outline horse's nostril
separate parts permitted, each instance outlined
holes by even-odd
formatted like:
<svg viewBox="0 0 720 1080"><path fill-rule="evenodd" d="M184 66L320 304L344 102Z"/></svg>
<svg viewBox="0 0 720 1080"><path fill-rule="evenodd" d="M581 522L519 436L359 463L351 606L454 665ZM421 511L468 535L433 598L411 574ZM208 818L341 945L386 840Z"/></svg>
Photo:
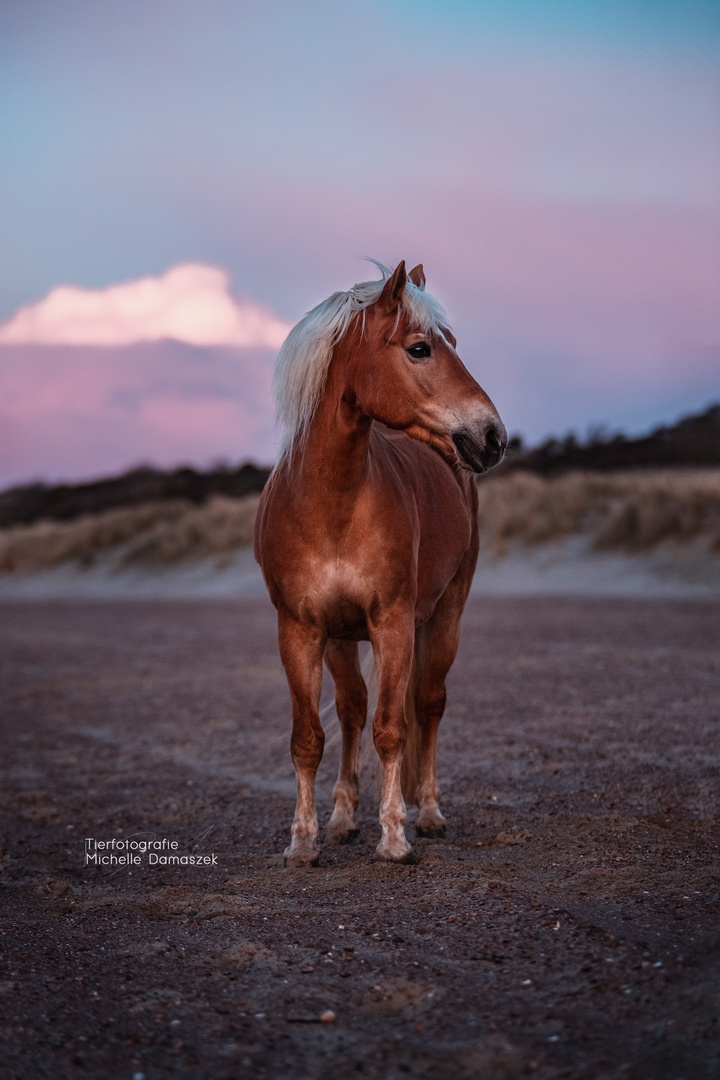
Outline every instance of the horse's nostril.
<svg viewBox="0 0 720 1080"><path fill-rule="evenodd" d="M504 430L500 429L494 425L490 425L485 434L485 450L488 455L491 455L490 465L494 465L501 461L505 451L506 441Z"/></svg>
<svg viewBox="0 0 720 1080"><path fill-rule="evenodd" d="M485 436L486 444L492 449L497 452L501 449L502 443L498 430L493 426L488 428Z"/></svg>

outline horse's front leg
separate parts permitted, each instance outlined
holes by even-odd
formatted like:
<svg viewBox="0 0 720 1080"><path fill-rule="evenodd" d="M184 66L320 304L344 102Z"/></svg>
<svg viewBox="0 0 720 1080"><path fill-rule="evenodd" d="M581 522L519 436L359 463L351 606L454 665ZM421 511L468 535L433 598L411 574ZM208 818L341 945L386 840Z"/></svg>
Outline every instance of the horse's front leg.
<svg viewBox="0 0 720 1080"><path fill-rule="evenodd" d="M291 842L284 854L286 866L316 865L318 861L318 824L315 806L314 789L317 770L323 755L325 736L319 719L318 706L322 682L322 660L325 638L316 627L299 622L285 613L280 613L278 621L280 653L290 688L293 725L291 743L291 752L297 779L297 801L291 832Z"/></svg>
<svg viewBox="0 0 720 1080"><path fill-rule="evenodd" d="M373 740L382 764L383 772L379 819L382 829L382 837L376 850L379 858L392 861L405 861L411 855L412 849L405 836L406 808L401 789L401 763L407 735L407 723L405 713L405 699L411 672L414 644L414 623L412 610L402 610L386 618L378 625L371 628L371 639L378 671L379 687L378 702L373 724Z"/></svg>
<svg viewBox="0 0 720 1080"><path fill-rule="evenodd" d="M334 809L328 825L330 838L338 842L345 842L357 836L358 830L355 815L359 801L358 788L358 761L362 732L366 721L367 707L367 691L361 672L358 656L358 647L355 642L341 641L328 641L325 652L325 660L335 682L337 711L342 733L342 749L340 767L337 780L333 790Z"/></svg>

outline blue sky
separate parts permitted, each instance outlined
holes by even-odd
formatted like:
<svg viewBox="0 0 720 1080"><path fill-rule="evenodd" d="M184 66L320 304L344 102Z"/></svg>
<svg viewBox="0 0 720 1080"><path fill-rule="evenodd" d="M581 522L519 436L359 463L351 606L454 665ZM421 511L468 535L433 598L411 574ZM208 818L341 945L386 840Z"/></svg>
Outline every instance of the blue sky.
<svg viewBox="0 0 720 1080"><path fill-rule="evenodd" d="M291 324L323 296L369 275L361 256L425 263L429 286L453 316L463 357L497 403L510 428L532 438L598 423L638 431L716 399L720 356L720 8L711 3L378 3L190 2L186 0L35 3L0 5L0 197L5 211L0 226L0 321L65 284L95 290L164 273L175 265L201 263L227 270L234 291ZM247 441L224 436L224 445L208 445L206 457L248 453ZM21 359L0 347L0 376Z"/></svg>

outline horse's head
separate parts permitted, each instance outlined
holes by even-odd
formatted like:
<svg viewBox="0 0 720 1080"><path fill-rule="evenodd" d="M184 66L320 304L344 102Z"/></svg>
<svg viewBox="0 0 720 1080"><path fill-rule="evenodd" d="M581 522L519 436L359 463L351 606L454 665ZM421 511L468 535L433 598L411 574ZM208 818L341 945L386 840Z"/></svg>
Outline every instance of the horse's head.
<svg viewBox="0 0 720 1080"><path fill-rule="evenodd" d="M364 319L349 339L361 334L362 344L348 340L348 358L352 371L352 387L359 407L369 416L433 446L451 463L482 472L499 463L503 456L507 440L505 428L491 400L466 369L455 350L456 341L451 332L435 318L424 296L425 281L421 265L408 273L402 261L386 282L376 302L365 309Z"/></svg>

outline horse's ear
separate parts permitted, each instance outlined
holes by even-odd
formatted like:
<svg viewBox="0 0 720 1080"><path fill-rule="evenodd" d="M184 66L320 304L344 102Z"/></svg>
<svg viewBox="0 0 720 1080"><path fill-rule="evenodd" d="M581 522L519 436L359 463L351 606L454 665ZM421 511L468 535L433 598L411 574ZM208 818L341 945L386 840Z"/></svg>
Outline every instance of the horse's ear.
<svg viewBox="0 0 720 1080"><path fill-rule="evenodd" d="M378 299L377 304L380 309L388 313L392 313L398 308L402 294L405 288L407 281L407 276L404 259L398 265L392 275L386 282Z"/></svg>
<svg viewBox="0 0 720 1080"><path fill-rule="evenodd" d="M419 289L424 290L426 282L422 263L418 265L408 272L408 279Z"/></svg>

